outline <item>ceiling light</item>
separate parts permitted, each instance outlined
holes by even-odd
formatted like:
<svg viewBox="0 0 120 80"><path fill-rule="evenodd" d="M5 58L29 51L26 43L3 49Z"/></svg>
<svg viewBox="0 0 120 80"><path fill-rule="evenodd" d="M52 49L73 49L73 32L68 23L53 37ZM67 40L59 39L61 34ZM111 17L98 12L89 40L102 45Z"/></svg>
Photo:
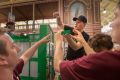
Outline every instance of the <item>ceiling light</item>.
<svg viewBox="0 0 120 80"><path fill-rule="evenodd" d="M105 15L107 13L106 9L104 9L103 12Z"/></svg>

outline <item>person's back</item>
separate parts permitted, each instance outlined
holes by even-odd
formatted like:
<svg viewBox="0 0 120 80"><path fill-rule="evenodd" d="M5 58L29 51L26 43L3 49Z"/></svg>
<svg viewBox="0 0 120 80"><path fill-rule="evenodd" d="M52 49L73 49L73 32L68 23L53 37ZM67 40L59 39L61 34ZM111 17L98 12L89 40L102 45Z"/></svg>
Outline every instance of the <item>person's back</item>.
<svg viewBox="0 0 120 80"><path fill-rule="evenodd" d="M80 58L76 60L71 61L70 60L68 65L67 63L68 61L66 61L62 62L60 66L61 68L60 67L61 71L60 72L64 74L61 74L62 80L120 80L119 74L120 72L120 52L102 52L100 53L95 55L91 55L88 57L85 56L85 57ZM72 68L72 73L71 71Z"/></svg>
<svg viewBox="0 0 120 80"><path fill-rule="evenodd" d="M64 61L63 59L62 50L61 46L62 48L62 42L63 38L60 33L57 33L55 37L56 41L56 47L54 57L54 67L56 71L60 72L62 80L120 80L120 75L119 77L120 71L120 51L107 51L101 52L97 54L93 54L86 56L83 57L75 60L69 61ZM120 34L120 2L119 2L116 10L115 17L115 18L111 26L112 28L112 41L119 44L120 46L120 36L119 38ZM72 37L78 40L79 42L81 38L78 36L81 35L79 31L78 30L74 30L78 35Z"/></svg>

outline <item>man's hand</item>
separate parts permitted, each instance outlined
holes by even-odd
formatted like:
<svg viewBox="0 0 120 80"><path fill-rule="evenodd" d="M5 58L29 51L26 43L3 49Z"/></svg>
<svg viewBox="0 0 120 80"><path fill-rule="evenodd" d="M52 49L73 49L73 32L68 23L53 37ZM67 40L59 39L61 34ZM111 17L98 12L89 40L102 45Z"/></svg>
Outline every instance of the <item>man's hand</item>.
<svg viewBox="0 0 120 80"><path fill-rule="evenodd" d="M71 35L72 37L81 43L84 41L85 41L83 36L82 36L81 32L77 31L79 30L74 29L73 31L76 35L75 36Z"/></svg>
<svg viewBox="0 0 120 80"><path fill-rule="evenodd" d="M59 14L59 12L54 12L53 15L53 17L57 19L57 24L59 27L57 28L63 29L64 27L63 23L62 22L61 18Z"/></svg>

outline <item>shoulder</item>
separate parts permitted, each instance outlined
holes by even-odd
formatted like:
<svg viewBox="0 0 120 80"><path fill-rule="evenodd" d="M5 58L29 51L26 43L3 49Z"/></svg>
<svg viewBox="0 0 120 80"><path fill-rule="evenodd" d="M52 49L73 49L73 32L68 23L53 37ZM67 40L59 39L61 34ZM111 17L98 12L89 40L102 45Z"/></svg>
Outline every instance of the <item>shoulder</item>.
<svg viewBox="0 0 120 80"><path fill-rule="evenodd" d="M63 61L60 65L61 68L67 68L65 67L70 68L74 67L72 66L76 67L77 66L81 67L85 66L83 67L88 67L95 64L101 64L105 61L103 60L108 60L114 55L118 54L118 52L116 53L117 52L107 51L106 52L102 52L94 54L88 55L89 56L84 56L81 58L75 59L77 60L69 61ZM120 55L120 54L119 53L119 55Z"/></svg>
<svg viewBox="0 0 120 80"><path fill-rule="evenodd" d="M19 59L17 65L19 67L23 67L24 63L24 60L20 58Z"/></svg>
<svg viewBox="0 0 120 80"><path fill-rule="evenodd" d="M80 76L85 77L88 73L91 74L93 73L89 72L91 73L88 72L91 71L96 71L100 72L98 71L107 67L109 68L111 64L111 60L113 64L111 65L114 65L114 59L116 62L115 58L116 59L116 57L118 58L120 58L120 52L115 52L109 51L107 52L102 52L94 54L93 54L86 56L83 57L72 61L63 61L60 65L60 73L62 78L66 80L74 80L78 80L78 78L79 78L82 77ZM79 75L79 77L78 77L78 75L77 76L75 75L77 74L80 74ZM119 64L119 60L117 60L118 64ZM115 57L115 54L117 56ZM86 74L86 75L82 75L85 74ZM76 79L76 77L77 77L77 79ZM118 56L119 54L119 57Z"/></svg>
<svg viewBox="0 0 120 80"><path fill-rule="evenodd" d="M20 74L21 73L24 66L24 60L20 58L19 58L18 62L14 70L15 71L16 71Z"/></svg>

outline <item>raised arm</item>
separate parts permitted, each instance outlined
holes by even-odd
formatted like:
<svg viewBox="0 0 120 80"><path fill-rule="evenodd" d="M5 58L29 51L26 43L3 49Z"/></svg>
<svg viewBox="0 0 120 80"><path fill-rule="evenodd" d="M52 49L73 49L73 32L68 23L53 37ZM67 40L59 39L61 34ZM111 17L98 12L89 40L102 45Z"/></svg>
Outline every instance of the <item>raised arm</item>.
<svg viewBox="0 0 120 80"><path fill-rule="evenodd" d="M24 52L20 58L24 60L24 64L25 63L33 56L35 52L41 44L46 43L49 41L50 34L46 36L37 42Z"/></svg>
<svg viewBox="0 0 120 80"><path fill-rule="evenodd" d="M68 43L73 50L77 50L82 47L79 42L76 43L71 37L70 35L67 35L63 37L67 38L66 39ZM59 27L59 28L63 29L64 27L64 25L62 21L58 12L54 12L53 15L57 20L57 24Z"/></svg>
<svg viewBox="0 0 120 80"><path fill-rule="evenodd" d="M59 14L59 12L54 12L53 14L53 18L54 16L57 20L57 23L58 27L62 28L63 30L64 26L64 25Z"/></svg>
<svg viewBox="0 0 120 80"><path fill-rule="evenodd" d="M82 46L80 42L77 42L74 40L73 39L69 33L68 35L63 36L66 38L66 39L69 45L73 50L77 50L81 48Z"/></svg>
<svg viewBox="0 0 120 80"><path fill-rule="evenodd" d="M72 36L74 38L81 43L84 48L87 55L92 54L96 53L95 52L88 44L83 37L81 33L82 32L77 31L79 30L74 29L74 32L78 35Z"/></svg>
<svg viewBox="0 0 120 80"><path fill-rule="evenodd" d="M55 43L56 46L55 47L54 60L54 67L55 71L59 72L60 70L60 64L63 60L63 52L62 45L63 37L61 36L61 32L60 30L57 34L56 32L55 39L56 42Z"/></svg>

